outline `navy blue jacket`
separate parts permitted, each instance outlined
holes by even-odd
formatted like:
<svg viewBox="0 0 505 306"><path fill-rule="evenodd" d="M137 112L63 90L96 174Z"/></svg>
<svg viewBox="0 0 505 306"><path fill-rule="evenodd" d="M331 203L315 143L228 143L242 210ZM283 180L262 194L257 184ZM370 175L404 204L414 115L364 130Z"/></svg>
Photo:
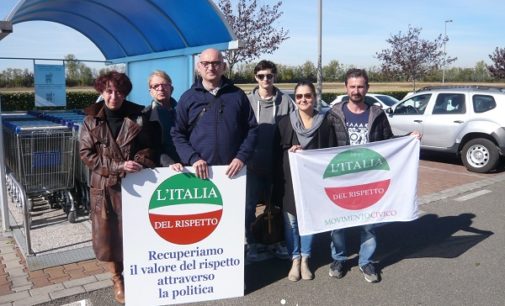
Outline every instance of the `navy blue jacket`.
<svg viewBox="0 0 505 306"><path fill-rule="evenodd" d="M191 165L199 159L203 159L210 165L228 165L235 157L246 163L253 153L255 145L257 132L257 123L248 99L244 92L239 88L233 85L231 81L222 76L222 85L215 97L204 88L201 79L182 95L176 109L176 122L172 132L172 138L182 162L187 165ZM205 107L204 113L200 114Z"/></svg>

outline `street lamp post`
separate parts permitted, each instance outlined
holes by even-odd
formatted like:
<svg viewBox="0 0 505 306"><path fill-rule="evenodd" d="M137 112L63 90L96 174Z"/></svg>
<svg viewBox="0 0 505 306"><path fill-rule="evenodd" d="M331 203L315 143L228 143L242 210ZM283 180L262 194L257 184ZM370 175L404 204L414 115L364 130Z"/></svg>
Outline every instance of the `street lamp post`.
<svg viewBox="0 0 505 306"><path fill-rule="evenodd" d="M322 71L322 1L324 0L319 0L318 13L318 20L319 24L318 31L318 51L317 74L317 89L316 87L317 103L318 109L319 109L321 105L322 93L322 84L323 80Z"/></svg>
<svg viewBox="0 0 505 306"><path fill-rule="evenodd" d="M449 20L445 20L444 25L444 55L443 68L442 83L445 83L445 72L447 60L446 49L446 44L448 39L447 34L447 23L451 23L454 21L451 19Z"/></svg>

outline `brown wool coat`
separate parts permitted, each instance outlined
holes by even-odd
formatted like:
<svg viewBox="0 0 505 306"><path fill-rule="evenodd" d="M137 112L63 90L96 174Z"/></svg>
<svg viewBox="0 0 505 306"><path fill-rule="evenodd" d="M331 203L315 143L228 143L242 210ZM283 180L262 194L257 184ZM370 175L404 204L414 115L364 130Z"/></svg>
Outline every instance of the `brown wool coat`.
<svg viewBox="0 0 505 306"><path fill-rule="evenodd" d="M123 261L122 229L121 179L127 174L122 170L126 160L135 160L147 168L152 168L156 166L159 144L152 135L159 135L159 126L151 123L147 120L142 120L142 111L144 107L124 100L126 118L115 141L105 120L104 102L94 104L85 109L86 116L82 128L80 139L80 158L90 170L90 216L92 223L92 238L93 248L97 259L103 261L114 261L118 262Z"/></svg>

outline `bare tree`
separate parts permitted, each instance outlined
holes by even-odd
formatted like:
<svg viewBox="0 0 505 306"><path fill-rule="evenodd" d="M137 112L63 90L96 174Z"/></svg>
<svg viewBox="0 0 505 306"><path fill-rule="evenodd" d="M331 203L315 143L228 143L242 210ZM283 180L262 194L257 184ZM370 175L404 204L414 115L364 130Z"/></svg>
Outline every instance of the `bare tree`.
<svg viewBox="0 0 505 306"><path fill-rule="evenodd" d="M493 65L487 66L488 69L492 76L497 79L505 79L505 48L502 48L496 47L494 53L489 55L489 58L493 61Z"/></svg>
<svg viewBox="0 0 505 306"><path fill-rule="evenodd" d="M422 29L409 26L408 32L404 34L401 31L385 41L390 45L390 49L385 49L380 52L376 53L377 57L381 62L381 69L385 74L402 78L413 82L414 90L416 80L418 80L429 72L442 67L455 61L458 58L451 58L447 57L443 50L443 46L447 41L440 34L434 41L424 40L419 37Z"/></svg>
<svg viewBox="0 0 505 306"><path fill-rule="evenodd" d="M276 27L275 22L284 12L279 11L282 4L282 0L272 6L268 5L257 6L257 0L237 0L236 11L232 8L231 0L219 0L218 5L237 38L242 42L242 46L238 49L225 51L224 56L229 66L229 76L231 77L233 73L233 67L240 62L254 60L264 53L270 54L277 50L282 42L288 38L288 31L281 27Z"/></svg>

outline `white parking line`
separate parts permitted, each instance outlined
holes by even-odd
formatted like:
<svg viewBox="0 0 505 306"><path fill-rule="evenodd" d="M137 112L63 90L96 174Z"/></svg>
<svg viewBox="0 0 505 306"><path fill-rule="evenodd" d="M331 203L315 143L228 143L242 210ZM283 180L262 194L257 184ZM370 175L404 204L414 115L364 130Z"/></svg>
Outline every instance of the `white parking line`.
<svg viewBox="0 0 505 306"><path fill-rule="evenodd" d="M461 202L469 200L488 193L493 192L490 190L483 189L460 197L456 198L455 201Z"/></svg>
<svg viewBox="0 0 505 306"><path fill-rule="evenodd" d="M91 300L85 299L83 300L78 301L63 305L61 306L92 306Z"/></svg>

